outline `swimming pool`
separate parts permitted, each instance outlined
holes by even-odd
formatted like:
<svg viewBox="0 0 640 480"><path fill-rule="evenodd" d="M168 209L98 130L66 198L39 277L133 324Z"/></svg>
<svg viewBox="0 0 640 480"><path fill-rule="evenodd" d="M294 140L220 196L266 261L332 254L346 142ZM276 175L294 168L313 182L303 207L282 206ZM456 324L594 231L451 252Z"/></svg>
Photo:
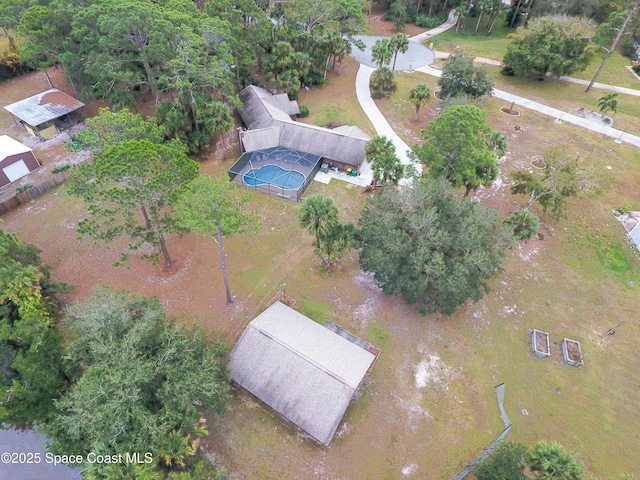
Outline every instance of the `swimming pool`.
<svg viewBox="0 0 640 480"><path fill-rule="evenodd" d="M243 177L245 183L253 186L271 184L286 189L297 189L303 184L305 179L304 175L299 172L292 170L286 170L274 165L268 165L258 169L252 169L245 173Z"/></svg>

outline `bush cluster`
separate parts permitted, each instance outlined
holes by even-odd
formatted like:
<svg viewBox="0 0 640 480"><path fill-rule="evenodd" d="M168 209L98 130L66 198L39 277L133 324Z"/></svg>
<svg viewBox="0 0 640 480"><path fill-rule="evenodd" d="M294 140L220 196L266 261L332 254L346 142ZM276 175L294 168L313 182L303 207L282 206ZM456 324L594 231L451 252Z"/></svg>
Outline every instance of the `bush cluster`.
<svg viewBox="0 0 640 480"><path fill-rule="evenodd" d="M374 99L378 99L392 95L396 91L397 87L393 73L389 68L384 67L375 71L374 71L371 77L371 82L372 96Z"/></svg>
<svg viewBox="0 0 640 480"><path fill-rule="evenodd" d="M636 52L636 49L633 42L628 42L623 45L623 52L624 56L628 57L633 61L637 61L639 58Z"/></svg>
<svg viewBox="0 0 640 480"><path fill-rule="evenodd" d="M32 70L32 69L22 62L19 57L16 47L11 47L0 54L0 81L19 76Z"/></svg>
<svg viewBox="0 0 640 480"><path fill-rule="evenodd" d="M424 14L419 14L421 15L416 16L415 23L417 26L429 28L433 28L438 26L447 21L447 15L445 14L433 17L428 16Z"/></svg>

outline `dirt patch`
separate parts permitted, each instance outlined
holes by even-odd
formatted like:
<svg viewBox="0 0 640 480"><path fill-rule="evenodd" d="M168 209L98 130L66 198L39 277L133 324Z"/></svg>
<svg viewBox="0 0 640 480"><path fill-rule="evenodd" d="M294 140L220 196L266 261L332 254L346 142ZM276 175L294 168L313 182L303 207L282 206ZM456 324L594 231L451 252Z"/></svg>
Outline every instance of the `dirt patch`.
<svg viewBox="0 0 640 480"><path fill-rule="evenodd" d="M583 107L579 107L581 108L575 109L569 112L574 115L579 116L588 120L608 126L613 126L613 119L610 117L592 110L586 109Z"/></svg>
<svg viewBox="0 0 640 480"><path fill-rule="evenodd" d="M398 33L403 33L411 37L429 30L429 28L418 27L416 24L408 24L397 32L393 21L386 21L383 19L384 15L387 10L387 5L375 2L371 2L371 13L368 17L368 24L371 34L375 36L392 36Z"/></svg>
<svg viewBox="0 0 640 480"><path fill-rule="evenodd" d="M412 463L411 464L405 465L402 469L401 471L403 476L408 477L410 477L416 474L419 470L418 464Z"/></svg>
<svg viewBox="0 0 640 480"><path fill-rule="evenodd" d="M520 258L525 262L530 265L537 265L533 259L538 255L542 246L542 242L538 237L534 237L524 242L519 242L514 248L515 251L519 258Z"/></svg>
<svg viewBox="0 0 640 480"><path fill-rule="evenodd" d="M501 107L500 110L503 113L510 116L519 116L520 114L521 113L517 110L508 108L509 107Z"/></svg>
<svg viewBox="0 0 640 480"><path fill-rule="evenodd" d="M548 336L543 333L539 331L535 331L535 350L541 353L547 354L548 355L549 354L549 350L547 346L547 340Z"/></svg>
<svg viewBox="0 0 640 480"><path fill-rule="evenodd" d="M441 361L440 357L436 355L428 355L427 357L414 366L415 371L414 376L414 380L416 388L423 388L431 384L439 386L445 390L449 390L448 382L455 376L455 372Z"/></svg>
<svg viewBox="0 0 640 480"><path fill-rule="evenodd" d="M582 359L580 344L576 341L565 339L565 343L567 351L567 355L570 360L576 363L580 363Z"/></svg>

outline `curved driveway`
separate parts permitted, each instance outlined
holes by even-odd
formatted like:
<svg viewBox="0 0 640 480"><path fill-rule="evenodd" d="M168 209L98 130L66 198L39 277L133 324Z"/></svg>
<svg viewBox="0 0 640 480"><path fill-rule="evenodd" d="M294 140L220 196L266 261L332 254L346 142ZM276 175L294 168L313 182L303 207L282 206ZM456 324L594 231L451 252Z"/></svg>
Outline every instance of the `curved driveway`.
<svg viewBox="0 0 640 480"><path fill-rule="evenodd" d="M624 142L640 148L640 136L636 135L565 112L560 110L499 89L493 89L493 96L506 101L551 117L557 120L569 123L612 138L619 142ZM385 135L394 142L399 156L404 163L409 161L406 155L406 151L409 147L396 135L371 98L368 81L374 69L361 63L356 80L357 96L362 108L373 124L379 135ZM418 62L414 59L416 63L415 70L440 78L442 72L429 66L432 60L428 63ZM595 87L626 94L640 96L640 91L614 86L595 83ZM560 77L561 80L579 84L588 84L587 81L570 77ZM409 39L413 44L415 39L420 41L430 37L423 34ZM439 27L444 29L451 28L452 24L448 22ZM368 48L366 53L370 58L370 52ZM486 61L486 63L495 63L495 61ZM427 56L422 58L424 60L428 60ZM398 57L399 63L402 53Z"/></svg>
<svg viewBox="0 0 640 480"><path fill-rule="evenodd" d="M359 61L360 65L356 79L356 94L361 107L375 128L377 135L385 136L392 141L396 148L396 153L404 165L413 163L420 173L422 169L421 164L412 162L408 154L410 148L394 131L375 103L370 94L370 76L376 68L372 65L370 49L378 37L358 37L363 40L368 39L365 43L369 47L363 52L352 53L352 57ZM618 142L623 142L640 147L640 137L548 106L495 88L492 96L551 117L559 121L563 121L613 138ZM455 19L449 18L447 22L439 27L410 38L410 47L411 55L403 59L403 54L399 54L396 65L396 70L416 70L429 75L440 77L442 72L429 66L433 60L434 54L419 43L455 25ZM339 178L362 185L372 181L372 172L369 164L366 160L361 168L361 175L356 181L354 177ZM596 83L595 87L627 94L640 96L640 91ZM559 77L562 80L585 85L585 81L569 77ZM427 55L421 49L429 51L432 55ZM422 49L414 48L417 43ZM486 63L493 63L496 61L486 61ZM486 59L477 59L481 61Z"/></svg>

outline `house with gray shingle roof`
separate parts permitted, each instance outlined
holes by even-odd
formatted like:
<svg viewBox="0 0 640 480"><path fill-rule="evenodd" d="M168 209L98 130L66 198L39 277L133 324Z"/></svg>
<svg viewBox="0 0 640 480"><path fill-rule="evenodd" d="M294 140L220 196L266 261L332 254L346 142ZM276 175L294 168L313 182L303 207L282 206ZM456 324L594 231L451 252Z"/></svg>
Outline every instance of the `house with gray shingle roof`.
<svg viewBox="0 0 640 480"><path fill-rule="evenodd" d="M280 302L276 302L249 323L232 352L229 365L231 379L265 403L283 417L297 426L321 444L329 445L353 397L376 357L371 352L335 333Z"/></svg>
<svg viewBox="0 0 640 480"><path fill-rule="evenodd" d="M297 102L289 100L286 94L273 95L263 88L248 85L239 95L243 105L238 111L248 129L239 135L245 152L249 152L265 148L280 146L320 156L328 163L332 163L343 169L350 167L359 169L365 158L365 148L370 138L365 132L355 126L344 126L332 129L311 125L296 121L292 117L300 112Z"/></svg>

